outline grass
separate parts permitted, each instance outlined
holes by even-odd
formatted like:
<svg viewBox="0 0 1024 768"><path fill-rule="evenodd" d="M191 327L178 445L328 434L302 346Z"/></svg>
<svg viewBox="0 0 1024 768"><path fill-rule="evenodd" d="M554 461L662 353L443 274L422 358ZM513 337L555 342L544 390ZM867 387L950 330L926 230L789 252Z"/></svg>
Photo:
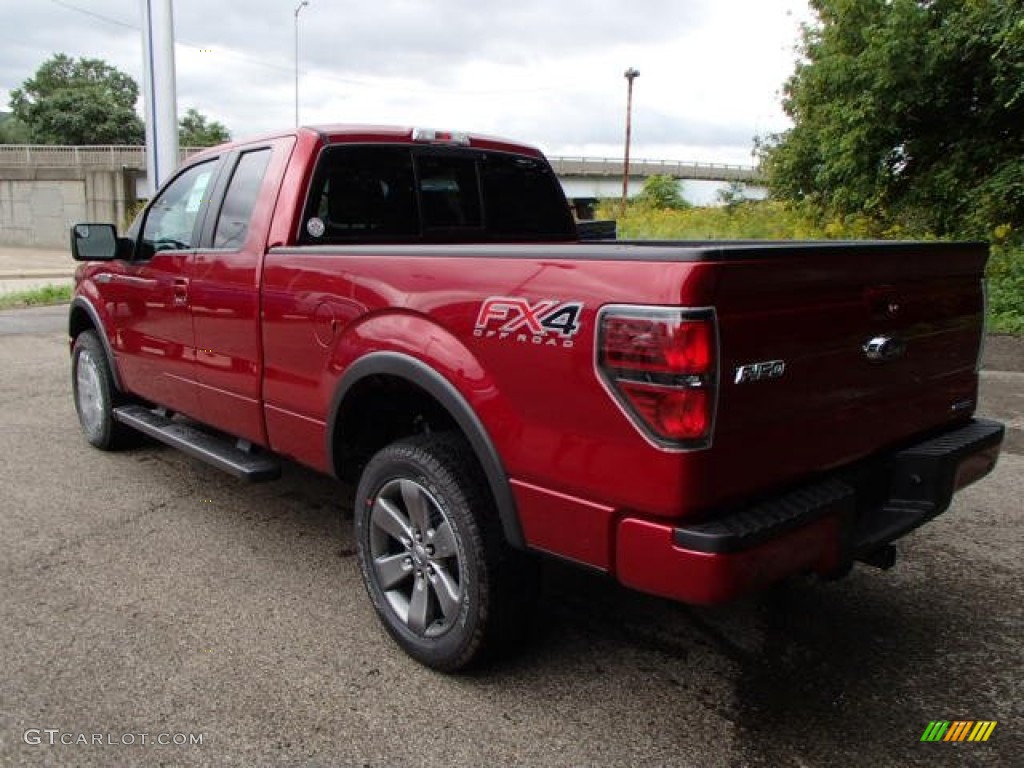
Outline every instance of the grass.
<svg viewBox="0 0 1024 768"><path fill-rule="evenodd" d="M885 229L866 217L852 217L822 222L805 209L778 201L749 201L730 206L701 207L678 210L659 209L633 204L623 210L618 203L605 203L597 212L598 218L617 219L618 237L622 239L710 240L751 239L807 240L812 239L931 239L896 228ZM992 246L988 270L989 332L1024 335L1024 246L1003 243Z"/></svg>
<svg viewBox="0 0 1024 768"><path fill-rule="evenodd" d="M44 305L66 303L70 301L72 288L70 285L48 285L36 289L0 294L0 309L8 309Z"/></svg>
<svg viewBox="0 0 1024 768"><path fill-rule="evenodd" d="M988 292L989 330L993 332L1020 335L1024 334L1024 248L1014 248L1006 246L994 246L988 268Z"/></svg>

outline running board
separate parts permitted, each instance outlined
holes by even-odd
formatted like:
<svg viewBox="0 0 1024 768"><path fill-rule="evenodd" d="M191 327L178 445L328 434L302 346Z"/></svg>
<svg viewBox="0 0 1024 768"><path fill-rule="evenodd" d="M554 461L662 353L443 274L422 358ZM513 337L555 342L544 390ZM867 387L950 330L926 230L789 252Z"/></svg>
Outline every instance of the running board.
<svg viewBox="0 0 1024 768"><path fill-rule="evenodd" d="M249 452L239 447L228 438L215 436L187 424L173 421L168 417L138 405L127 405L112 409L115 420L210 464L238 478L253 482L277 479L282 472L279 461L271 455Z"/></svg>

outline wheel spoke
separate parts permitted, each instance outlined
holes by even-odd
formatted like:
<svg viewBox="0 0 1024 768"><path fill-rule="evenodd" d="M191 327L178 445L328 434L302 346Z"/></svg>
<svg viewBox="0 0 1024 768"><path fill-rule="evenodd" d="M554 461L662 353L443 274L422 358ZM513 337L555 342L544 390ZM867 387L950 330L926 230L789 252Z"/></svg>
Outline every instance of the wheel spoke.
<svg viewBox="0 0 1024 768"><path fill-rule="evenodd" d="M376 558L372 563L381 588L385 590L391 589L408 577L412 571L412 566L408 562L408 556L404 553L383 556Z"/></svg>
<svg viewBox="0 0 1024 768"><path fill-rule="evenodd" d="M446 519L441 525L429 532L428 537L428 541L434 548L433 559L446 559L457 555L457 546L452 528L449 522Z"/></svg>
<svg viewBox="0 0 1024 768"><path fill-rule="evenodd" d="M445 567L435 563L433 576L431 583L438 600L440 607L446 621L454 619L458 613L461 603L461 591L459 586Z"/></svg>
<svg viewBox="0 0 1024 768"><path fill-rule="evenodd" d="M429 591L426 579L417 577L414 582L409 608L407 622L410 629L417 634L424 634L427 626L429 603Z"/></svg>
<svg viewBox="0 0 1024 768"><path fill-rule="evenodd" d="M391 618L418 637L431 641L457 629L460 615L464 609L464 550L458 530L424 481L397 471L379 487L369 513L367 537L368 575L374 589L384 598L389 608Z"/></svg>
<svg viewBox="0 0 1024 768"><path fill-rule="evenodd" d="M374 505L372 520L374 524L386 532L395 539L401 541L411 541L413 537L408 519L398 509L395 505L379 495Z"/></svg>
<svg viewBox="0 0 1024 768"><path fill-rule="evenodd" d="M419 485L413 481L403 480L401 484L402 497L412 525L421 532L425 532L429 526L430 516L426 498Z"/></svg>

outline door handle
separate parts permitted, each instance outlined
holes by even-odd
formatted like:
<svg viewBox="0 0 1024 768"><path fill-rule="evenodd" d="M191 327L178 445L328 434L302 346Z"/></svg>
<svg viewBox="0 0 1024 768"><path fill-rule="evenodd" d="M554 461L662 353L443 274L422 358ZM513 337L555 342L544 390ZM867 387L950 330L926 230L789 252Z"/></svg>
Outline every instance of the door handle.
<svg viewBox="0 0 1024 768"><path fill-rule="evenodd" d="M185 306L188 302L188 279L184 278L175 278L173 288L173 302L175 306Z"/></svg>

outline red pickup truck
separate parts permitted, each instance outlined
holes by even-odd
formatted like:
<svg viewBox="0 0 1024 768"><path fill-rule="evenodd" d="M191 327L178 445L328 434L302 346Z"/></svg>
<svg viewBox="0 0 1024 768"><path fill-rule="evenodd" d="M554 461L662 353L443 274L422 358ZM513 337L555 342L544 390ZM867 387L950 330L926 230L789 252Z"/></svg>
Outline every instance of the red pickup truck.
<svg viewBox="0 0 1024 768"><path fill-rule="evenodd" d="M369 595L388 632L413 658L441 670L455 670L475 661L522 626L537 584L536 553L548 553L606 573L634 589L693 603L724 601L800 572L840 575L855 561L891 565L892 541L947 509L954 492L992 470L1002 441L1003 426L975 418L987 248L979 244L887 242L589 242L581 240L556 178L539 150L504 140L437 131L334 125L219 146L193 157L166 183L123 238L108 224L72 226L71 247L79 266L69 322L75 404L85 436L96 448L113 449L139 430L251 481L276 477L281 456L358 483L354 505L359 561Z"/></svg>

